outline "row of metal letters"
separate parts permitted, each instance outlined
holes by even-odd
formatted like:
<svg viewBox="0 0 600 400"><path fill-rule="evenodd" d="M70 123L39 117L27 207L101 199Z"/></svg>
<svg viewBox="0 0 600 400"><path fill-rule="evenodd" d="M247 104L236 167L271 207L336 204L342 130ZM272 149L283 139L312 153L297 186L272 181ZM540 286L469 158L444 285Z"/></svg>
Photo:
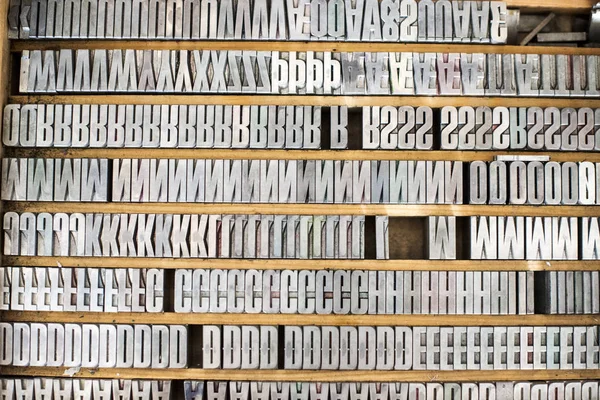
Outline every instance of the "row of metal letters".
<svg viewBox="0 0 600 400"><path fill-rule="evenodd" d="M201 368L209 369L395 370L465 370L598 369L599 363L598 326L546 327L416 327L286 326L280 329L276 326L260 326L206 325L201 328L201 336L193 339L201 349ZM0 365L27 366L53 366L97 368L186 368L188 354L188 328L180 325L133 325L30 323L0 323L0 336L4 345L0 350ZM282 361L277 357L283 352Z"/></svg>
<svg viewBox="0 0 600 400"><path fill-rule="evenodd" d="M385 161L309 160L115 159L110 162L106 159L3 158L2 163L2 180L1 199L8 201L25 201L170 202L227 203L347 203L436 204L462 204L466 195L469 204L594 205L600 203L600 163L586 162L555 162L531 161L523 155L523 161L478 161L468 163L448 161ZM468 185L464 188L463 164L469 169Z"/></svg>
<svg viewBox="0 0 600 400"><path fill-rule="evenodd" d="M377 0L199 0L112 0L108 1L88 0L61 1L53 0L11 0L8 22L8 34L11 39L45 38L118 39L171 39L184 40L203 39L226 40L330 40L404 42L458 42L505 43L507 39L507 5L501 1L474 1L454 2L447 0L387 0L381 2Z"/></svg>
<svg viewBox="0 0 600 400"><path fill-rule="evenodd" d="M333 258L364 259L364 216L234 215L112 214L21 213L9 212L4 215L4 247L5 255L160 257L191 258Z"/></svg>
<svg viewBox="0 0 600 400"><path fill-rule="evenodd" d="M164 269L110 268L92 268L0 267L0 310L29 311L134 312L164 312Z"/></svg>
<svg viewBox="0 0 600 400"><path fill-rule="evenodd" d="M232 400L236 399L267 400L440 400L448 399L485 400L598 400L598 381L562 382L535 382L455 383L396 383L378 382L374 383L304 382L240 382L184 381L185 400Z"/></svg>
<svg viewBox="0 0 600 400"><path fill-rule="evenodd" d="M277 363L270 363L271 358L265 359L264 355L275 356L278 350L283 352L282 369L328 370L452 370L577 369L597 369L599 352L598 341L598 327L384 327L285 326L281 332L276 327L226 326L204 325L202 335L202 369L245 369L254 361L254 368L267 369L276 368ZM260 351L243 343L262 343ZM251 357L253 351L260 356L255 359Z"/></svg>
<svg viewBox="0 0 600 400"><path fill-rule="evenodd" d="M178 269L175 273L173 301L175 312L214 313L355 314L532 314L534 309L534 289L533 272L478 272L381 271L241 270L188 270ZM4 267L0 269L0 309L17 311L163 312L164 270L124 268L114 269L86 268ZM600 299L597 288L592 286L589 293L573 295L562 283L560 296L579 306L582 296L591 304L584 309L586 313L597 312ZM574 272L577 283L598 280L598 272ZM556 296L556 287L552 287L551 296ZM138 282L141 276L145 282Z"/></svg>
<svg viewBox="0 0 600 400"><path fill-rule="evenodd" d="M291 258L301 259L324 258L363 259L365 255L364 216L226 215L132 214L30 213L6 212L3 223L5 255L38 256L168 257L197 258ZM600 258L600 233L598 217L581 217L581 234L577 217L472 217L470 221L472 238L470 259L592 260ZM456 217L427 216L427 259L456 259ZM390 259L389 220L388 216L375 216L375 246L377 259Z"/></svg>
<svg viewBox="0 0 600 400"><path fill-rule="evenodd" d="M377 271L243 270L179 270L175 271L174 312L217 313L383 314L521 314L534 313L534 281L532 272L479 272ZM2 267L0 271L0 309L23 311L163 312L164 269L148 269L52 268ZM545 272L543 291L545 300L544 312L554 314L600 313L599 272L569 271Z"/></svg>
<svg viewBox="0 0 600 400"><path fill-rule="evenodd" d="M73 147L110 148L131 147L154 148L222 148L321 149L321 107L303 106L253 106L129 105L12 105L5 106L3 140L5 146L38 147ZM331 107L332 147L345 148L348 142L348 107Z"/></svg>
<svg viewBox="0 0 600 400"><path fill-rule="evenodd" d="M326 271L296 270L196 270L179 269L175 272L173 302L175 312L216 313L355 314L531 314L534 310L534 272L351 271L347 270ZM164 312L164 269L127 269L19 267L1 267L0 272L0 309L18 311L149 312ZM537 290L542 296L544 312L552 314L593 314L600 313L599 271L549 271L544 273L543 286L539 281Z"/></svg>
<svg viewBox="0 0 600 400"><path fill-rule="evenodd" d="M0 323L0 365L65 367L78 368L187 368L188 327L180 325L139 325L75 324L41 323Z"/></svg>
<svg viewBox="0 0 600 400"><path fill-rule="evenodd" d="M548 107L549 108L533 107L526 108L506 107L457 107L445 106L440 111L441 128L440 132L441 150L484 150L523 149L536 150L595 151L600 149L600 110ZM398 111L398 121L410 121ZM384 117L385 107L381 107L381 122L387 121ZM402 126L398 132L398 144L404 136L400 134Z"/></svg>
<svg viewBox="0 0 600 400"><path fill-rule="evenodd" d="M22 52L19 91L25 93L136 92L173 93L246 93L352 95L413 95L426 96L447 95L483 96L600 97L600 56L580 55L455 53L369 52L295 52L231 50L227 51L207 50L64 50L27 50Z"/></svg>
<svg viewBox="0 0 600 400"><path fill-rule="evenodd" d="M370 400L433 400L450 399L483 400L598 400L598 381L508 382L462 383L391 383L385 382L365 383L313 382L201 381L183 381L184 400ZM162 380L125 380L53 378L1 378L0 383L0 397L7 400L110 400L116 398L124 400L140 400L144 399L161 400L171 399L171 391L178 383Z"/></svg>
<svg viewBox="0 0 600 400"><path fill-rule="evenodd" d="M215 313L236 313L345 314L531 314L534 310L534 272L479 272L379 271L360 271L338 270L334 271L286 270L245 271L235 270L188 270L178 269L175 273L174 312ZM600 295L596 289L595 306L600 300ZM574 294L566 292L567 297Z"/></svg>
<svg viewBox="0 0 600 400"><path fill-rule="evenodd" d="M600 287L600 277L598 271L589 272L577 271L547 271L544 278L545 282L545 302L544 311L551 314L567 314L600 313L600 299L599 295Z"/></svg>
<svg viewBox="0 0 600 400"><path fill-rule="evenodd" d="M457 399L474 400L598 400L598 381L533 383L527 382L463 383L351 383L325 382L308 383L300 382L240 382L184 381L185 400L230 400L237 399L268 400L429 400Z"/></svg>
<svg viewBox="0 0 600 400"><path fill-rule="evenodd" d="M0 397L4 400L106 400L120 399L125 400L171 400L171 390L173 383L169 380L155 380L95 379L49 378L0 378ZM192 397L188 400L200 400Z"/></svg>
<svg viewBox="0 0 600 400"><path fill-rule="evenodd" d="M581 223L581 239L579 239L579 220L575 217L515 217L509 220L499 217L470 217L470 224L471 231L470 240L470 259L516 259L539 260L560 260L597 259L599 239L597 220L582 218Z"/></svg>
<svg viewBox="0 0 600 400"><path fill-rule="evenodd" d="M283 160L125 159L97 159L3 158L1 200L18 201L91 201L106 202L111 192L110 201L117 202L278 203L433 203L461 204L463 200L463 163L448 161L379 161L325 160ZM595 188L595 165L588 162L585 175ZM575 172L569 178L579 179L577 163L569 163L570 170ZM486 163L475 170L480 173L478 183L484 179ZM577 203L578 193L568 193ZM553 183L562 183L557 177ZM527 173L523 167L519 172ZM480 164L472 164L474 168Z"/></svg>
<svg viewBox="0 0 600 400"><path fill-rule="evenodd" d="M514 161L510 162L500 161L487 162L475 161L469 164L470 176L469 204L520 204L539 205L543 204L556 205L574 205L578 204L589 205L598 204L600 198L600 163L584 162L579 163L571 162Z"/></svg>
<svg viewBox="0 0 600 400"><path fill-rule="evenodd" d="M188 313L251 313L322 314L521 314L534 313L534 285L533 272L484 272L372 271L329 270L325 271L299 270L227 270L179 269L175 272L173 297L174 311ZM0 309L18 311L149 312L163 312L164 269L110 269L90 268L2 267L0 271ZM576 297L561 283L559 297L567 298L579 308L582 297L591 303L585 308L584 313L598 312L600 296L596 287L583 286L594 279L598 281L598 272L570 272L571 282L574 273L577 284L591 290ZM553 286L549 296L556 296L557 287Z"/></svg>
<svg viewBox="0 0 600 400"><path fill-rule="evenodd" d="M140 148L245 148L268 149L320 149L322 145L321 133L328 128L322 122L322 108L329 115L330 149L347 149L349 144L349 107L218 105L214 106L162 105L29 105L9 104L4 111L3 145L13 147ZM440 137L440 150L501 150L512 149L586 151L597 151L600 147L600 109L583 108L497 107L458 107L446 106L439 110L428 107L394 106L362 107L362 149L398 149L432 150L437 146L435 138ZM434 131L434 120L439 113L440 127Z"/></svg>

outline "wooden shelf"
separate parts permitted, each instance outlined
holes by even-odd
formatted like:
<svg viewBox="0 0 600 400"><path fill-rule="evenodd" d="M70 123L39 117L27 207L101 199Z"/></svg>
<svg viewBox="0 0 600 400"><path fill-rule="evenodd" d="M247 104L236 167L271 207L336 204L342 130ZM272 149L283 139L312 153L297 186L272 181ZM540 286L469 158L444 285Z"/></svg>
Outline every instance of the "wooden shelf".
<svg viewBox="0 0 600 400"><path fill-rule="evenodd" d="M71 213L120 213L135 214L139 213L192 214L254 214L281 215L353 215L405 217L434 216L547 216L596 217L600 216L600 206L542 206L441 204L437 205L423 204L416 205L366 204L305 204L209 203L94 203L64 202L4 202L4 211L28 212Z"/></svg>
<svg viewBox="0 0 600 400"><path fill-rule="evenodd" d="M547 54L600 55L600 48L545 46L527 46L476 44L437 43L389 43L357 42L317 41L293 42L287 41L247 41L183 40L179 41L167 40L88 40L67 39L69 40L20 40L11 42L11 52L20 52L26 50L96 49L169 50L237 50L268 51L362 52L398 52L461 53L510 54Z"/></svg>
<svg viewBox="0 0 600 400"><path fill-rule="evenodd" d="M92 95L88 94L58 95L49 94L41 95L28 94L9 97L9 103L16 104L74 104L177 105L181 104L192 105L287 105L338 106L358 107L367 106L429 106L433 108L440 108L446 106L483 106L496 107L500 106L509 107L537 107L580 108L585 107L600 108L600 98L553 98L531 97L489 97L463 96L459 97L447 96L334 96L312 95L233 95L191 94L158 94L150 95L129 93L118 95L108 95L104 94Z"/></svg>
<svg viewBox="0 0 600 400"><path fill-rule="evenodd" d="M568 13L587 13L596 4L596 0L571 0L567 1L559 0L506 0L507 6L510 8L519 8L523 11L539 12L548 11L552 11Z"/></svg>
<svg viewBox="0 0 600 400"><path fill-rule="evenodd" d="M501 151L460 151L438 150L427 151L411 150L287 150L245 149L203 149L169 148L158 149L138 148L17 148L6 147L4 151L6 157L14 157L25 158L30 157L61 158L96 158L119 159L139 158L142 151L144 158L169 159L225 159L258 160L272 159L283 160L416 160L439 161L493 161L496 156L506 155L543 156L549 156L551 161L564 162L600 162L600 152L571 152L561 151L545 153L507 150Z"/></svg>
<svg viewBox="0 0 600 400"><path fill-rule="evenodd" d="M171 324L194 325L275 325L310 326L491 326L594 326L600 324L600 315L327 315L305 314L250 314L186 313L136 313L120 312L116 313L98 312L36 312L6 311L1 314L4 322L80 323L89 321L106 324Z"/></svg>
<svg viewBox="0 0 600 400"><path fill-rule="evenodd" d="M591 380L600 379L600 370L489 370L433 371L353 371L301 370L209 370L192 368L186 369L93 369L85 368L77 369L62 367L0 367L0 373L4 376L34 376L63 378L67 377L97 379L141 379L186 380L236 381L332 382L491 382L502 381Z"/></svg>
<svg viewBox="0 0 600 400"><path fill-rule="evenodd" d="M31 256L3 256L3 266L42 267L91 267L114 268L153 268L176 269L199 269L282 270L286 269L299 270L361 270L384 271L538 271L600 271L600 260L558 261L496 260L326 260L318 259L314 260L286 259L208 259L186 258L144 258L142 263L141 258L129 257L53 257Z"/></svg>

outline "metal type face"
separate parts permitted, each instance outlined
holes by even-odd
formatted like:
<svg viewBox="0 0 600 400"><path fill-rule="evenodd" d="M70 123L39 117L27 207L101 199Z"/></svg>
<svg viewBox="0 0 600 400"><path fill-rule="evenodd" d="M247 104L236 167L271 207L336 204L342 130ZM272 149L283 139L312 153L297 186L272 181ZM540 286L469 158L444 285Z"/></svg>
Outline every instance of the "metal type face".
<svg viewBox="0 0 600 400"><path fill-rule="evenodd" d="M494 95L498 96L501 95L502 91L503 80L502 57L500 54L487 54L487 85L485 89L486 95Z"/></svg>
<svg viewBox="0 0 600 400"><path fill-rule="evenodd" d="M436 33L435 42L451 42L453 38L452 4L449 0L443 0L435 3L435 35Z"/></svg>
<svg viewBox="0 0 600 400"><path fill-rule="evenodd" d="M321 149L321 107L311 107L305 106L304 109L303 143L303 148L312 149Z"/></svg>
<svg viewBox="0 0 600 400"><path fill-rule="evenodd" d="M441 118L441 149L451 150L454 149L458 149L458 109L454 107L449 106L445 106L440 110Z"/></svg>
<svg viewBox="0 0 600 400"><path fill-rule="evenodd" d="M579 193L579 180L578 167L576 163L566 162L561 164L562 170L562 203L566 205L568 204L572 205L577 204Z"/></svg>
<svg viewBox="0 0 600 400"><path fill-rule="evenodd" d="M371 161L371 203L389 203L390 199L390 177L389 170L390 161Z"/></svg>
<svg viewBox="0 0 600 400"><path fill-rule="evenodd" d="M485 94L485 84L487 72L486 67L486 58L485 54L477 53L473 54L461 53L460 57L460 61L462 92L463 95L468 95L479 96ZM472 3L474 7L476 3Z"/></svg>
<svg viewBox="0 0 600 400"><path fill-rule="evenodd" d="M479 161L475 161L470 164L470 195L469 204L486 204L488 200L488 195L487 190L488 186L488 182L487 163Z"/></svg>
<svg viewBox="0 0 600 400"><path fill-rule="evenodd" d="M573 78L570 64L571 58L567 55L556 55L556 85L555 96L565 97L569 97L573 88L572 81Z"/></svg>
<svg viewBox="0 0 600 400"><path fill-rule="evenodd" d="M446 199L445 194L445 162L440 162L426 161L427 179L427 192L426 201L427 203L436 204L444 203Z"/></svg>
<svg viewBox="0 0 600 400"><path fill-rule="evenodd" d="M422 301L421 290L421 271L415 271L411 272L405 271L403 279L404 283L403 289L404 299L403 298L404 306L403 314L420 314L422 308L421 299Z"/></svg>
<svg viewBox="0 0 600 400"><path fill-rule="evenodd" d="M510 149L524 149L527 145L527 109L521 108L512 107L509 109L510 117Z"/></svg>
<svg viewBox="0 0 600 400"><path fill-rule="evenodd" d="M599 88L600 88L599 73L599 60L598 56L588 55L586 62L586 69L585 74L587 86L586 85L585 96L596 96L600 93Z"/></svg>
<svg viewBox="0 0 600 400"><path fill-rule="evenodd" d="M461 149L470 150L475 149L476 143L475 138L476 138L474 129L475 129L476 118L475 109L472 107L460 107L458 110L458 148Z"/></svg>
<svg viewBox="0 0 600 400"><path fill-rule="evenodd" d="M413 69L415 85L415 95L437 95L437 87L436 83L437 79L436 66L436 53L413 53ZM421 1L419 5L424 4Z"/></svg>
<svg viewBox="0 0 600 400"><path fill-rule="evenodd" d="M413 95L415 86L413 76L413 53L399 52L391 52L389 55L389 64L391 84L391 94L398 95ZM415 36L415 42L416 40L416 34Z"/></svg>
<svg viewBox="0 0 600 400"><path fill-rule="evenodd" d="M286 107L274 106L269 106L268 111L267 143L267 148L284 148L286 139L285 125L286 111Z"/></svg>
<svg viewBox="0 0 600 400"><path fill-rule="evenodd" d="M527 164L527 204L541 205L544 201L544 196L545 192L544 185L544 167L542 163L538 161L532 161Z"/></svg>
<svg viewBox="0 0 600 400"><path fill-rule="evenodd" d="M385 95L390 94L390 83L389 58L388 53L365 53L365 64L366 80L367 94L376 95ZM378 7L377 3L374 7Z"/></svg>
<svg viewBox="0 0 600 400"><path fill-rule="evenodd" d="M272 62L271 81L272 85L271 87L272 93L277 94L286 94L290 93L289 86L289 66L288 61L289 57L289 53L285 52L280 52L276 51L272 53Z"/></svg>
<svg viewBox="0 0 600 400"><path fill-rule="evenodd" d="M502 83L501 96L513 96L517 94L517 86L515 70L515 55L511 54L504 54L500 57L502 57Z"/></svg>
<svg viewBox="0 0 600 400"><path fill-rule="evenodd" d="M582 97L586 95L586 89L588 84L586 75L587 71L587 57L584 55L572 55L570 59L572 74L572 89L570 95L573 97Z"/></svg>
<svg viewBox="0 0 600 400"><path fill-rule="evenodd" d="M583 217L581 221L582 226L581 249L582 253L581 257L585 260L598 259L600 256L600 227L596 218Z"/></svg>
<svg viewBox="0 0 600 400"><path fill-rule="evenodd" d="M407 202L411 204L424 204L426 201L426 163L422 161L406 161L407 171L407 182L408 194ZM392 175L392 183L394 190L394 194L398 186L398 175L394 175L395 171L391 171ZM397 173L399 174L403 172L399 167Z"/></svg>
<svg viewBox="0 0 600 400"><path fill-rule="evenodd" d="M507 178L507 167L506 163L494 161L489 164L489 197L488 204L506 204L508 195Z"/></svg>
<svg viewBox="0 0 600 400"><path fill-rule="evenodd" d="M540 63L539 56L534 54L530 54L526 55L515 55L515 70L517 90L519 95L530 96L537 96L539 93L539 89Z"/></svg>
<svg viewBox="0 0 600 400"><path fill-rule="evenodd" d="M380 139L380 128L383 116L383 122L386 123L385 118L386 114L380 115L380 107L363 107L363 128L362 130L363 134L362 149L376 149L381 146Z"/></svg>
<svg viewBox="0 0 600 400"><path fill-rule="evenodd" d="M376 217L376 235L377 239L376 244L377 249L376 251L377 255L377 259L389 259L389 238L388 233L389 217Z"/></svg>
<svg viewBox="0 0 600 400"><path fill-rule="evenodd" d="M577 136L578 123L578 119L577 110L570 108L561 109L561 150L577 150L578 139Z"/></svg>
<svg viewBox="0 0 600 400"><path fill-rule="evenodd" d="M473 285L474 291L473 296L474 302L474 306L473 310L474 314L491 314L491 279L490 272L474 272L473 277Z"/></svg>
<svg viewBox="0 0 600 400"><path fill-rule="evenodd" d="M330 120L331 118L330 135L331 141L330 145L331 149L347 149L348 145L348 107L344 106L338 107L330 107Z"/></svg>
<svg viewBox="0 0 600 400"><path fill-rule="evenodd" d="M497 259L498 256L497 251L498 238L497 217L471 217L471 259Z"/></svg>
<svg viewBox="0 0 600 400"><path fill-rule="evenodd" d="M554 217L552 220L552 259L563 260L576 260L578 257L578 249L577 245L578 241L578 226L576 218L568 218L564 217L560 218Z"/></svg>
<svg viewBox="0 0 600 400"><path fill-rule="evenodd" d="M552 244L551 240L552 222L551 218L530 217L526 217L526 250L527 248L526 257L528 259L552 259Z"/></svg>
<svg viewBox="0 0 600 400"><path fill-rule="evenodd" d="M437 53L437 84L440 95L460 95L462 91L461 78L461 70L460 72L461 64L461 55L458 53Z"/></svg>
<svg viewBox="0 0 600 400"><path fill-rule="evenodd" d="M506 3L501 1L490 1L491 20L490 33L490 40L492 44L499 44L506 43L508 35L507 18L508 12Z"/></svg>
<svg viewBox="0 0 600 400"><path fill-rule="evenodd" d="M511 178L509 184L509 204L525 204L527 201L527 165L523 162L517 161L509 164L509 175Z"/></svg>
<svg viewBox="0 0 600 400"><path fill-rule="evenodd" d="M342 90L344 95L354 95L365 94L367 89L365 62L365 53L357 52L352 53L341 53L341 63L343 83L343 88Z"/></svg>
<svg viewBox="0 0 600 400"><path fill-rule="evenodd" d="M595 145L595 132L594 128L595 124L595 113L592 109L588 108L582 108L578 110L578 150L582 150L584 151L593 149Z"/></svg>

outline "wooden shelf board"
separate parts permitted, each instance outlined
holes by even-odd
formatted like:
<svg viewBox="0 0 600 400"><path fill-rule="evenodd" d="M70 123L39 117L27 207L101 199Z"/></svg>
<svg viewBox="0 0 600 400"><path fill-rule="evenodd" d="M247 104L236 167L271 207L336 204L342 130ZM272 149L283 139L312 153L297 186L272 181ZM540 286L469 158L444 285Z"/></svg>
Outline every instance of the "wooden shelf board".
<svg viewBox="0 0 600 400"><path fill-rule="evenodd" d="M177 269L234 269L281 270L285 269L300 270L362 270L385 271L418 271L422 270L433 271L600 271L600 260L560 261L495 260L325 260L321 259L311 260L276 259L227 259L165 258L144 258L142 263L141 258L129 257L79 257L3 256L3 266L44 267L91 267L114 268L154 268Z"/></svg>
<svg viewBox="0 0 600 400"><path fill-rule="evenodd" d="M440 216L545 216L600 217L600 206L528 206L506 205L462 205L444 204L432 205L428 204L418 205L362 204L287 204L207 203L105 203L53 202L4 202L5 211L27 212L72 213L120 213L135 214L139 213L192 214L246 214L315 215L383 215L399 217Z"/></svg>
<svg viewBox="0 0 600 400"><path fill-rule="evenodd" d="M237 381L281 381L304 382L491 382L502 381L591 380L600 379L600 370L472 370L450 371L369 371L285 370L209 370L192 368L186 369L96 369L82 368L75 372L68 368L62 367L1 367L0 372L3 376L19 376L64 377L99 379L113 378L124 379L196 380Z"/></svg>
<svg viewBox="0 0 600 400"><path fill-rule="evenodd" d="M596 0L571 0L567 1L559 0L506 0L508 8L519 8L523 11L529 11L538 13L545 11L551 11L569 13L587 13L596 4Z"/></svg>
<svg viewBox="0 0 600 400"><path fill-rule="evenodd" d="M279 105L346 106L351 107L374 106L429 106L435 108L450 106L460 107L473 105L495 107L501 106L510 107L537 107L580 108L585 107L600 108L600 98L558 98L522 97L433 96L334 96L312 95L249 95L175 94L146 94L126 93L118 95L90 94L56 95L50 94L38 95L32 94L14 95L9 98L9 103L18 104L74 104L175 105L183 104L190 105Z"/></svg>
<svg viewBox="0 0 600 400"><path fill-rule="evenodd" d="M594 326L600 324L600 315L327 315L305 314L239 314L231 313L227 314L209 313L140 313L120 312L116 313L98 312L48 312L4 311L1 318L5 322L80 323L88 321L106 324L172 324L195 325L273 325L312 326L490 326Z"/></svg>
<svg viewBox="0 0 600 400"><path fill-rule="evenodd" d="M461 53L510 54L558 54L581 55L600 55L600 48L545 46L524 46L479 44L435 43L385 43L363 42L311 41L300 42L288 41L252 41L180 40L86 40L68 39L66 40L20 40L11 42L11 52L18 52L28 50L99 49L165 50L240 50L263 51L293 51L304 52L308 51L323 52L398 52Z"/></svg>
<svg viewBox="0 0 600 400"><path fill-rule="evenodd" d="M217 159L256 160L274 159L279 160L414 160L441 161L493 161L495 157L500 155L549 156L551 161L564 162L600 162L600 152L551 152L499 151L459 151L437 150L428 151L410 150L276 150L254 149L196 149L174 148L165 149L131 148L87 148L83 149L73 148L4 148L5 156L24 158L33 157L56 158L95 158L122 159L139 158L142 151L144 158L169 159Z"/></svg>

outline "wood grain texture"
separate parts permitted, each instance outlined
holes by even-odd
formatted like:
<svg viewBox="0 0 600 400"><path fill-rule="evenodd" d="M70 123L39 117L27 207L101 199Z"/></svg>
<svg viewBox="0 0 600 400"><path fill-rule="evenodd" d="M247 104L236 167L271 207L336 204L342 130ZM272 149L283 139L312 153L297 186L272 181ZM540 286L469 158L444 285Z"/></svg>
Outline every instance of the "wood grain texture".
<svg viewBox="0 0 600 400"><path fill-rule="evenodd" d="M443 43L380 43L358 42L315 41L301 42L277 41L204 41L144 40L133 41L127 40L22 40L12 42L10 50L17 53L26 50L92 49L175 50L242 50L265 51L285 51L346 52L422 52L508 54L563 54L586 55L600 55L600 48L567 47L551 46L527 46Z"/></svg>
<svg viewBox="0 0 600 400"><path fill-rule="evenodd" d="M232 269L281 270L285 269L300 270L362 270L385 271L544 271L600 271L600 260L576 261L536 261L514 260L360 260L310 260L288 259L242 259L144 258L142 263L140 258L116 257L56 257L4 256L4 265L9 266L38 267L92 267L115 268L153 268L176 269Z"/></svg>
<svg viewBox="0 0 600 400"><path fill-rule="evenodd" d="M96 158L119 159L139 158L142 151L144 158L169 159L212 159L265 160L271 159L280 160L415 160L438 161L493 161L495 157L503 155L544 156L549 156L551 161L564 162L600 162L600 152L568 152L564 151L543 153L537 152L511 151L452 151L438 150L430 151L408 150L374 150L272 150L250 149L194 149L174 148L170 149L96 148L79 149L75 148L7 148L7 155L11 157L27 158L31 157L62 158Z"/></svg>
<svg viewBox="0 0 600 400"><path fill-rule="evenodd" d="M587 13L597 1L593 0L566 0L568 1L560 0L506 0L507 6L510 8L519 8L525 11L534 12L553 11L565 13Z"/></svg>
<svg viewBox="0 0 600 400"><path fill-rule="evenodd" d="M435 205L425 204L413 205L359 204L251 204L239 203L235 204L227 203L85 203L75 202L71 203L63 202L5 202L5 211L27 212L72 213L117 213L136 214L141 212L145 213L188 214L270 214L293 215L351 215L411 217L422 216L545 216L600 217L600 206L540 206L441 204Z"/></svg>
<svg viewBox="0 0 600 400"><path fill-rule="evenodd" d="M600 324L600 315L318 315L296 314L249 314L187 313L133 313L121 312L117 313L95 312L26 312L10 311L3 314L4 322L38 322L75 323L90 322L106 324L172 324L195 325L271 325L275 323L279 325L308 326L594 326Z"/></svg>
<svg viewBox="0 0 600 400"><path fill-rule="evenodd" d="M363 371L289 370L209 370L192 368L186 369L89 369L83 368L74 373L63 367L1 367L0 374L7 376L29 376L91 378L100 379L111 378L126 379L196 380L247 381L282 381L305 382L472 382L521 381L525 379L531 381L561 380L591 380L600 379L600 370L536 370L454 371Z"/></svg>
<svg viewBox="0 0 600 400"><path fill-rule="evenodd" d="M171 95L159 94L153 95L137 94L106 95L77 94L71 95L16 95L9 98L9 103L20 104L117 104L178 105L182 104L189 105L272 105L343 106L353 107L372 106L429 106L433 108L440 108L446 106L453 106L458 107L475 105L493 107L539 107L580 108L585 107L600 108L600 99L588 98L555 98L501 97L437 96L433 97L419 96L334 96L312 95L232 95L191 94Z"/></svg>

